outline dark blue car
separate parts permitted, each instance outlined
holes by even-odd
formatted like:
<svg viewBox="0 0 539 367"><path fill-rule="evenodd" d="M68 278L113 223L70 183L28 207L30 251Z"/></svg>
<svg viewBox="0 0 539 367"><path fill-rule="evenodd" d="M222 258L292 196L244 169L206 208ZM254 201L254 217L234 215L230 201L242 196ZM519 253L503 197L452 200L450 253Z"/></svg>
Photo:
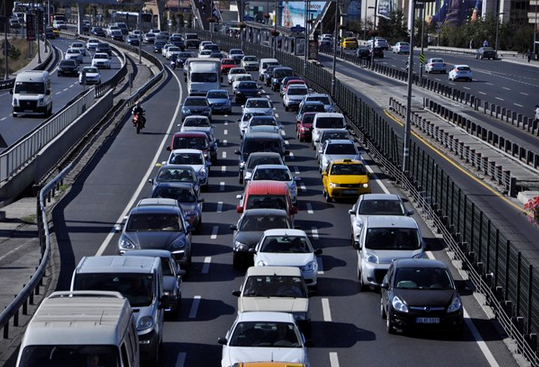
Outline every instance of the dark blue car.
<svg viewBox="0 0 539 367"><path fill-rule="evenodd" d="M262 93L261 88L256 81L241 81L238 85L234 92L234 97L236 103L240 104L244 102L249 98L256 97L260 97Z"/></svg>

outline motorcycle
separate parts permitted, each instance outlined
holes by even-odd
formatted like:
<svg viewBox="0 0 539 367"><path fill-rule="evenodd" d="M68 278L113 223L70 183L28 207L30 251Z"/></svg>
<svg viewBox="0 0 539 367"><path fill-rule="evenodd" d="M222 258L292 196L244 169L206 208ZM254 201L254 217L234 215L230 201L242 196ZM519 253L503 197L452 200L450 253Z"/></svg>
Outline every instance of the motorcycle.
<svg viewBox="0 0 539 367"><path fill-rule="evenodd" d="M172 69L175 70L176 66L176 63L174 59L171 59L170 64Z"/></svg>
<svg viewBox="0 0 539 367"><path fill-rule="evenodd" d="M142 113L135 113L133 117L133 125L136 129L137 134L139 134L142 129L144 128L145 124L145 118Z"/></svg>

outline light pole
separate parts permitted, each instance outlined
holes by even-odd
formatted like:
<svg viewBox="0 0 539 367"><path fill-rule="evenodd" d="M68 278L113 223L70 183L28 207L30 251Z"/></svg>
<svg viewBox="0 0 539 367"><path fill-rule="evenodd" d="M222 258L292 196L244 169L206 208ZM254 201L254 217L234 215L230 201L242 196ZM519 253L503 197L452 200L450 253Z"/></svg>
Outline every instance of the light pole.
<svg viewBox="0 0 539 367"><path fill-rule="evenodd" d="M308 50L309 34L308 30L309 20L309 10L310 2L309 0L305 0L305 18L304 23L305 31L304 29L305 35L305 40L304 53L305 51L304 60L304 72L306 75L308 60Z"/></svg>
<svg viewBox="0 0 539 367"><path fill-rule="evenodd" d="M368 13L368 9L375 9L374 6L368 6L367 8L366 6L365 12L364 29L364 40L367 40L367 30L368 22L367 17Z"/></svg>
<svg viewBox="0 0 539 367"><path fill-rule="evenodd" d="M139 35L138 50L138 63L141 64L142 64L141 56L142 36L142 18L141 20L142 14L143 0L140 0L138 12L138 19L137 26L139 31L140 31Z"/></svg>
<svg viewBox="0 0 539 367"><path fill-rule="evenodd" d="M534 60L536 56L536 48L537 36L538 18L538 14L539 0L536 0L535 5L535 21L534 25L533 44L533 50Z"/></svg>
<svg viewBox="0 0 539 367"><path fill-rule="evenodd" d="M421 28L421 48L420 57L423 56L423 61L424 59L423 53L424 51L424 39L425 19L425 8L423 3L421 3L421 23L422 21ZM423 63L420 59L419 72L419 77L421 81L423 74L424 60ZM414 50L410 48L410 52L411 54Z"/></svg>
<svg viewBox="0 0 539 367"><path fill-rule="evenodd" d="M339 4L338 0L335 0L336 9L335 12L335 20L334 31L335 37L333 43L333 50L332 71L331 94L333 98L335 98L336 82L336 64L337 50L338 34L338 30L339 8Z"/></svg>
<svg viewBox="0 0 539 367"><path fill-rule="evenodd" d="M495 41L495 45L496 59L498 58L498 54L497 56L498 50L498 36L499 30L500 16L504 15L504 13L502 12L497 14L496 25Z"/></svg>
<svg viewBox="0 0 539 367"><path fill-rule="evenodd" d="M413 55L414 39L415 17L415 0L410 1L411 11L411 16L410 45L409 44L410 49L408 65L407 92L407 104L405 122L403 139L404 143L402 170L405 174L408 172L409 160L409 148L411 136L411 125L410 121L411 111L412 84L413 82Z"/></svg>

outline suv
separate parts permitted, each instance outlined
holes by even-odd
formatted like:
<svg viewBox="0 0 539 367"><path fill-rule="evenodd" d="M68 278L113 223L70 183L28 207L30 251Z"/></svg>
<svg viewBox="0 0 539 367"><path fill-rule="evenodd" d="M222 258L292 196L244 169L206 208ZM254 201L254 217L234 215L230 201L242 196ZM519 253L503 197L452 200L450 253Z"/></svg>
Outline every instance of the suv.
<svg viewBox="0 0 539 367"><path fill-rule="evenodd" d="M284 156L289 153L285 150L285 144L281 134L275 133L249 132L244 135L240 147L240 149L235 151L235 154L239 155L239 160L240 172L250 154L254 152L275 152L281 155L284 161Z"/></svg>
<svg viewBox="0 0 539 367"><path fill-rule="evenodd" d="M78 63L73 59L64 59L59 63L58 70L58 76L71 75L78 75Z"/></svg>

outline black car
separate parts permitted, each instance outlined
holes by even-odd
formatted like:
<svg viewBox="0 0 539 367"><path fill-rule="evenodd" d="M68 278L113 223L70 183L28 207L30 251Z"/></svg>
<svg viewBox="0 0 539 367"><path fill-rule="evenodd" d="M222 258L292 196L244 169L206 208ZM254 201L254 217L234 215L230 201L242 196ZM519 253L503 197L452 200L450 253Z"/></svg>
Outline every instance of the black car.
<svg viewBox="0 0 539 367"><path fill-rule="evenodd" d="M58 76L70 75L74 75L74 76L78 75L78 63L73 59L64 59L59 63L58 70Z"/></svg>
<svg viewBox="0 0 539 367"><path fill-rule="evenodd" d="M103 42L102 43L98 43L95 50L97 54L98 53L106 53L110 56L108 57L112 56L112 51L110 45L110 44Z"/></svg>
<svg viewBox="0 0 539 367"><path fill-rule="evenodd" d="M198 35L195 33L186 33L185 36L185 44L186 48L198 48L200 44L200 40L198 39Z"/></svg>
<svg viewBox="0 0 539 367"><path fill-rule="evenodd" d="M275 65L277 66L271 66L267 67L261 77L263 82L266 86L270 86L271 84L271 76L273 71L276 67L280 67L280 65Z"/></svg>
<svg viewBox="0 0 539 367"><path fill-rule="evenodd" d="M392 262L383 280L381 287L381 317L386 320L387 332L393 334L397 330L447 330L459 334L463 327L463 305L454 280L448 267L444 262L428 259L400 259Z"/></svg>
<svg viewBox="0 0 539 367"><path fill-rule="evenodd" d="M183 51L185 50L186 46L184 41L181 37L177 36L174 36L170 38L169 43L173 44L174 46L178 47Z"/></svg>
<svg viewBox="0 0 539 367"><path fill-rule="evenodd" d="M92 27L90 31L91 35L97 36L100 37L105 37L106 35L105 31L100 27Z"/></svg>
<svg viewBox="0 0 539 367"><path fill-rule="evenodd" d="M162 49L165 45L166 43L167 42L159 40L161 41L155 41L153 45L153 52L156 53L161 53L162 51Z"/></svg>
<svg viewBox="0 0 539 367"><path fill-rule="evenodd" d="M375 56L373 57L377 58L384 58L384 49L381 47L375 47L369 49L369 57Z"/></svg>
<svg viewBox="0 0 539 367"><path fill-rule="evenodd" d="M481 47L476 51L476 55L475 58L478 59L491 59L495 60L497 58L497 54L493 47Z"/></svg>
<svg viewBox="0 0 539 367"><path fill-rule="evenodd" d="M169 198L177 200L183 212L185 221L194 228L196 232L199 232L202 225L202 204L205 200L199 197L192 184L187 182L161 182L154 185L151 197L154 198Z"/></svg>
<svg viewBox="0 0 539 367"><path fill-rule="evenodd" d="M193 57L193 54L190 52L181 52L176 55L176 66L179 67L183 67L187 59Z"/></svg>
<svg viewBox="0 0 539 367"><path fill-rule="evenodd" d="M253 265L253 252L256 245L261 238L265 230L269 229L290 228L294 228L286 210L278 209L271 209L265 208L263 209L249 209L244 212L236 225L231 225L230 229L234 230L232 248L233 246L233 266L237 268L244 266L249 266Z"/></svg>
<svg viewBox="0 0 539 367"><path fill-rule="evenodd" d="M241 81L238 85L234 92L234 98L236 103L240 104L244 102L249 98L254 97L260 97L262 92L261 93L261 88L256 81Z"/></svg>
<svg viewBox="0 0 539 367"><path fill-rule="evenodd" d="M294 72L292 68L288 67L278 67L273 69L271 76L271 87L272 91L278 91L280 88L281 83L284 78L289 76L293 76Z"/></svg>
<svg viewBox="0 0 539 367"><path fill-rule="evenodd" d="M361 59L368 59L371 57L370 54L370 49L367 47L363 46L359 46L356 51L356 56Z"/></svg>

